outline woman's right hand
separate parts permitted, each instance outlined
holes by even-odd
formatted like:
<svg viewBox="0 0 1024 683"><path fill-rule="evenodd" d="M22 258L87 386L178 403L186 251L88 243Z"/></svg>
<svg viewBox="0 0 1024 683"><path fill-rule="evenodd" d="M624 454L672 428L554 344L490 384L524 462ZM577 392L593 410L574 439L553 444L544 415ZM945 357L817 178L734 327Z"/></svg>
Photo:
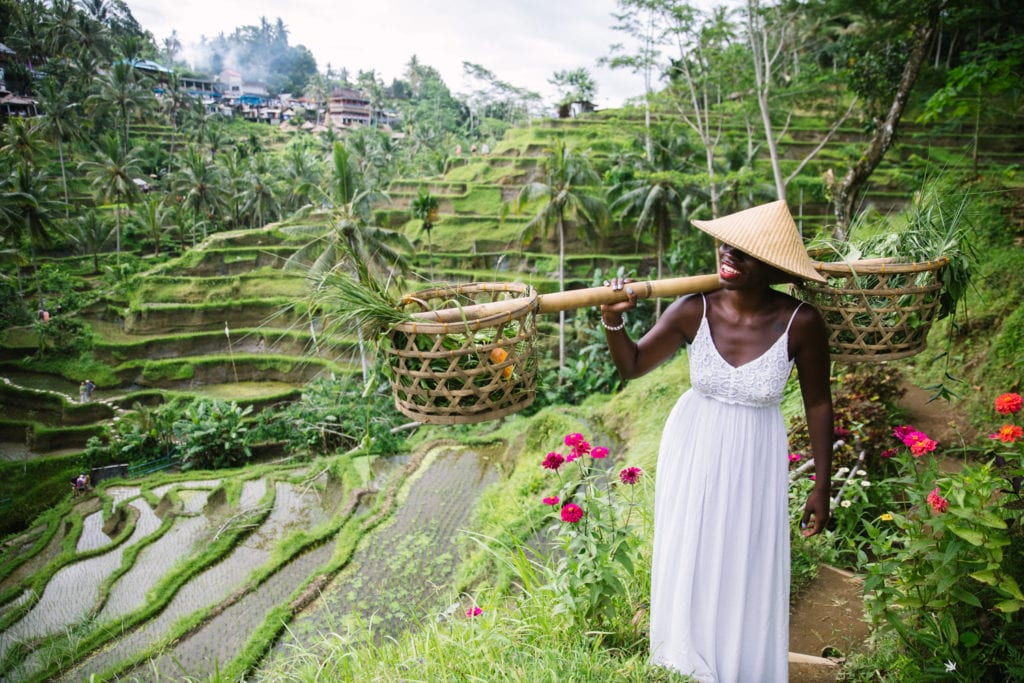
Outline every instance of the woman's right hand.
<svg viewBox="0 0 1024 683"><path fill-rule="evenodd" d="M603 316L606 314L615 314L620 316L624 313L635 308L637 304L637 296L630 285L634 280L627 278L612 278L614 279L604 281L604 285L615 291L620 291L624 290L627 296L627 300L610 304L602 304L600 308ZM613 322L605 318L606 322Z"/></svg>

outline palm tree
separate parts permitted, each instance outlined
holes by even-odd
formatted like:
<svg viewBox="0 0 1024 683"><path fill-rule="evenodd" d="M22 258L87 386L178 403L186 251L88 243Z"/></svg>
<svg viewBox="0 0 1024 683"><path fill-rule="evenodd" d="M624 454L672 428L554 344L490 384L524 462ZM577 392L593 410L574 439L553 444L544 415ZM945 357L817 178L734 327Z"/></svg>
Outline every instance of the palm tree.
<svg viewBox="0 0 1024 683"><path fill-rule="evenodd" d="M540 235L546 237L552 229L557 229L559 252L559 289L565 291L565 224L568 217L587 239L596 239L596 230L606 225L608 218L607 207L602 200L587 193L586 188L600 186L600 179L585 156L573 153L561 138L555 144L545 159L543 181L529 183L522 188L510 206L513 211L520 213L525 205L538 201L542 202L533 218L528 222L521 235L524 242ZM565 367L565 314L562 310L559 314L559 371L561 376ZM507 213L508 205L503 208L503 213Z"/></svg>
<svg viewBox="0 0 1024 683"><path fill-rule="evenodd" d="M48 131L52 140L56 141L63 185L65 205L65 219L69 217L69 207L70 203L63 145L64 139L77 137L79 129L78 108L78 103L70 100L66 91L60 88L54 79L46 78L40 84L40 95L43 112L40 118L41 126Z"/></svg>
<svg viewBox="0 0 1024 683"><path fill-rule="evenodd" d="M422 220L421 230L426 233L428 241L428 255L430 262L430 270L431 278L433 278L433 267L431 234L434 222L437 218L439 202L437 198L424 188L420 188L418 195L412 203L413 214L415 218Z"/></svg>
<svg viewBox="0 0 1024 683"><path fill-rule="evenodd" d="M263 226L278 213L278 202L273 190L273 178L275 174L270 164L270 157L264 153L259 153L250 158L245 177L245 184L240 198L242 203L242 211L251 215L250 226L255 227Z"/></svg>
<svg viewBox="0 0 1024 683"><path fill-rule="evenodd" d="M684 200L672 175L667 173L651 173L634 180L624 183L624 192L611 204L611 209L620 211L620 217L636 217L635 236L638 243L645 232L653 229L656 249L656 278L661 279L663 275L663 259L665 248L670 240L671 225L679 220ZM660 318L661 302L659 298L656 302L656 316Z"/></svg>
<svg viewBox="0 0 1024 683"><path fill-rule="evenodd" d="M4 189L0 203L0 215L6 215L12 218L11 222L3 221L0 225L7 223L3 237L10 240L12 245L17 246L23 239L27 239L30 248L31 262L35 262L36 247L45 245L51 242L57 229L56 222L61 203L50 195L54 184L44 171L36 170L27 164L18 163L10 177L8 187Z"/></svg>
<svg viewBox="0 0 1024 683"><path fill-rule="evenodd" d="M99 272L98 254L106 249L114 235L115 228L102 220L96 211L88 211L79 217L76 221L72 222L67 233L67 237L78 254L92 256L94 264L94 274Z"/></svg>
<svg viewBox="0 0 1024 683"><path fill-rule="evenodd" d="M9 158L14 164L27 166L33 168L39 166L39 160L45 158L45 147L40 126L32 120L20 117L13 117L4 128L0 153Z"/></svg>
<svg viewBox="0 0 1024 683"><path fill-rule="evenodd" d="M285 154L283 172L285 185L288 189L284 202L284 206L289 212L294 212L311 203L313 193L319 181L323 166L308 145L300 145L296 144L288 148Z"/></svg>
<svg viewBox="0 0 1024 683"><path fill-rule="evenodd" d="M175 194L181 197L184 205L193 211L194 217L203 224L203 239L207 237L206 222L214 220L223 206L224 180L220 169L210 158L193 146L189 146L177 157L177 163L172 182Z"/></svg>
<svg viewBox="0 0 1024 683"><path fill-rule="evenodd" d="M128 155L131 117L136 113L141 114L151 108L155 102L154 95L146 83L148 79L141 77L129 60L123 59L113 63L107 71L97 76L94 93L86 101L88 108L97 114L102 115L112 112L117 125L124 154Z"/></svg>
<svg viewBox="0 0 1024 683"><path fill-rule="evenodd" d="M170 211L161 199L150 195L136 210L133 217L133 224L152 240L155 256L159 255L162 236L168 229Z"/></svg>
<svg viewBox="0 0 1024 683"><path fill-rule="evenodd" d="M364 203L366 192L359 192L348 204L334 208L331 225L325 230L323 224L291 226L282 229L287 233L312 236L311 240L291 256L285 264L285 268L304 268L318 289L327 278L341 270L382 273L388 281L395 273L409 272L409 263L406 254L412 253L413 247L402 233L367 224L359 215L358 205ZM364 381L369 383L369 363L365 351L362 329L357 327L357 339Z"/></svg>
<svg viewBox="0 0 1024 683"><path fill-rule="evenodd" d="M92 185L104 202L114 202L114 211L116 230L116 252L119 258L121 247L121 205L126 202L131 206L139 191L133 179L140 174L137 150L125 152L114 134L108 134L103 137L97 150L95 160L83 162L80 166L92 179Z"/></svg>

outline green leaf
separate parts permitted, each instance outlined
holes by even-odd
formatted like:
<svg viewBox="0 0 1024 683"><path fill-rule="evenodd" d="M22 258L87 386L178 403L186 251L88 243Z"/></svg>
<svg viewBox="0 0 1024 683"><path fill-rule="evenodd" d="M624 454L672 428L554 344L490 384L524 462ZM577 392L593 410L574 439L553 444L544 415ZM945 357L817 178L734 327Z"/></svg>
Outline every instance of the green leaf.
<svg viewBox="0 0 1024 683"><path fill-rule="evenodd" d="M1018 600L1014 600L1007 600L994 604L996 609L1006 613L1014 613L1024 607L1024 602Z"/></svg>
<svg viewBox="0 0 1024 683"><path fill-rule="evenodd" d="M975 546L980 546L984 544L985 537L978 531L957 525L951 523L947 528L955 534Z"/></svg>
<svg viewBox="0 0 1024 683"><path fill-rule="evenodd" d="M970 574L971 577L983 583L990 585L996 585L997 581L995 574L992 570L987 569L979 571Z"/></svg>
<svg viewBox="0 0 1024 683"><path fill-rule="evenodd" d="M958 587L954 587L950 591L953 596L962 603L965 603L977 608L982 608L983 606L977 596L970 592Z"/></svg>
<svg viewBox="0 0 1024 683"><path fill-rule="evenodd" d="M983 510L976 513L975 520L978 523L988 527L999 529L1006 529L1007 525L1004 520L989 510Z"/></svg>
<svg viewBox="0 0 1024 683"><path fill-rule="evenodd" d="M1024 597L1018 584L1014 577L1006 574L998 583L998 587L1011 594L1016 600L1024 601Z"/></svg>

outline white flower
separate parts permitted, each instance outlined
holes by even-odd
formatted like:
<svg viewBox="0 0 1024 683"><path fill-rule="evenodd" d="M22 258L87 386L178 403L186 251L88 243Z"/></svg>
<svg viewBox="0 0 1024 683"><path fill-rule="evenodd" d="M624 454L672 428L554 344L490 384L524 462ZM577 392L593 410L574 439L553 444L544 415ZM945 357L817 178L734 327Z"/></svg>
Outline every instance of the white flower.
<svg viewBox="0 0 1024 683"><path fill-rule="evenodd" d="M862 482L861 480L861 486L866 488L871 486L871 482L867 480L863 480Z"/></svg>
<svg viewBox="0 0 1024 683"><path fill-rule="evenodd" d="M956 671L956 663L950 659L949 661L945 662L945 672L952 672Z"/></svg>
<svg viewBox="0 0 1024 683"><path fill-rule="evenodd" d="M866 476L867 474L867 472L865 470L861 469L862 470L859 470L855 473L859 476Z"/></svg>
<svg viewBox="0 0 1024 683"><path fill-rule="evenodd" d="M836 474L837 476L841 476L849 472L849 468L845 467L842 467L837 470Z"/></svg>
<svg viewBox="0 0 1024 683"><path fill-rule="evenodd" d="M851 506L852 504L853 503L849 500L842 500L840 504L842 508L847 508Z"/></svg>

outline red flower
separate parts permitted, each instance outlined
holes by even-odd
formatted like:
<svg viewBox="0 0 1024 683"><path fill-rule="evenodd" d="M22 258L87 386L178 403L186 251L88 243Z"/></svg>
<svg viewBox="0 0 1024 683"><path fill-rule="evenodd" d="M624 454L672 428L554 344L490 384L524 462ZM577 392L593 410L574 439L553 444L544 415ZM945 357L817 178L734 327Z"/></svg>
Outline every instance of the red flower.
<svg viewBox="0 0 1024 683"><path fill-rule="evenodd" d="M1024 435L1024 430L1021 426L1010 424L1005 424L995 433L989 435L989 438L998 440L1004 443L1014 443Z"/></svg>
<svg viewBox="0 0 1024 683"><path fill-rule="evenodd" d="M560 501L559 497L555 496L550 496L552 497L547 497L543 498L543 504L551 506L557 505Z"/></svg>
<svg viewBox="0 0 1024 683"><path fill-rule="evenodd" d="M569 503L562 507L561 512L561 519L565 522L574 524L580 521L584 515L584 511L577 505L573 503Z"/></svg>
<svg viewBox="0 0 1024 683"><path fill-rule="evenodd" d="M552 470L558 470L561 465L565 462L565 458L560 454L556 452L549 452L545 458L542 464L544 468Z"/></svg>
<svg viewBox="0 0 1024 683"><path fill-rule="evenodd" d="M590 454L592 458L597 459L601 459L605 458L608 454L608 449L604 447L598 446L593 448Z"/></svg>
<svg viewBox="0 0 1024 683"><path fill-rule="evenodd" d="M940 495L938 486L927 495L927 501L934 511L938 513L944 513L948 511L949 505L949 501Z"/></svg>
<svg viewBox="0 0 1024 683"><path fill-rule="evenodd" d="M620 471L619 476L620 479L623 483L631 486L636 484L642 475L642 471L639 467L631 466Z"/></svg>
<svg viewBox="0 0 1024 683"><path fill-rule="evenodd" d="M919 457L925 454L925 453L934 451L937 445L937 442L924 436L924 439L917 440L909 444L911 452L915 457Z"/></svg>
<svg viewBox="0 0 1024 683"><path fill-rule="evenodd" d="M1022 397L1016 393L1007 393L1000 396L995 399L995 409L998 413L1006 415L1009 414L1014 414L1020 411L1022 407Z"/></svg>
<svg viewBox="0 0 1024 683"><path fill-rule="evenodd" d="M473 618L482 614L483 610L477 606L469 608L466 612L466 616L469 618Z"/></svg>

